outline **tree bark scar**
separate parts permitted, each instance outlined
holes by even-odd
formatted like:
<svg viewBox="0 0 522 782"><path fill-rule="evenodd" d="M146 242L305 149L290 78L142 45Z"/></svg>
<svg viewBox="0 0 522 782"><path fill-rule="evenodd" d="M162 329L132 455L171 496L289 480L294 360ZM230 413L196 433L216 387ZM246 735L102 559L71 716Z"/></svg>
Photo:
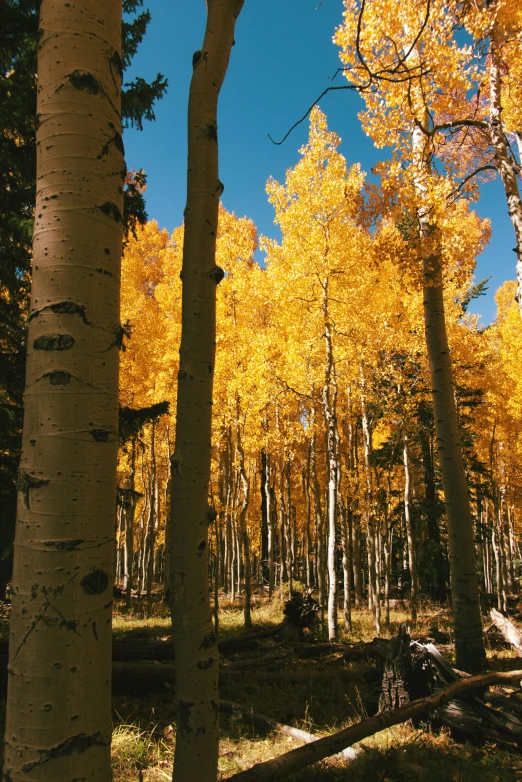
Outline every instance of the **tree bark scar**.
<svg viewBox="0 0 522 782"><path fill-rule="evenodd" d="M111 68L111 72L114 70L119 78L121 79L123 72L123 66L121 57L119 53L114 50L112 55L109 61Z"/></svg>
<svg viewBox="0 0 522 782"><path fill-rule="evenodd" d="M101 267L94 267L94 269L93 270L103 275L113 277L115 276L112 272L108 270Z"/></svg>
<svg viewBox="0 0 522 782"><path fill-rule="evenodd" d="M36 767L40 766L49 761L57 758L74 754L81 754L93 746L97 746L106 747L108 742L101 732L97 732L91 735L83 733L70 737L60 744L48 750L40 751L40 755L39 759L30 763L26 763L22 768L23 773L27 773Z"/></svg>
<svg viewBox="0 0 522 782"><path fill-rule="evenodd" d="M116 436L115 432L111 430L102 428L95 429L89 430L89 433L96 442L113 442Z"/></svg>
<svg viewBox="0 0 522 782"><path fill-rule="evenodd" d="M68 371L62 370L58 370L50 372L44 374L43 377L48 379L51 385L66 385L70 382L72 375Z"/></svg>
<svg viewBox="0 0 522 782"><path fill-rule="evenodd" d="M217 286L221 282L224 277L224 272L222 268L216 265L208 272L208 276L213 279Z"/></svg>
<svg viewBox="0 0 522 782"><path fill-rule="evenodd" d="M109 577L106 572L100 569L93 570L85 576L80 583L80 585L85 593L89 595L95 595L102 594L107 588L109 584Z"/></svg>
<svg viewBox="0 0 522 782"><path fill-rule="evenodd" d="M214 507L208 507L205 516L204 524L209 525L213 523L217 517L217 513Z"/></svg>
<svg viewBox="0 0 522 782"><path fill-rule="evenodd" d="M182 733L191 733L192 731L190 724L191 711L195 704L194 702L179 700L178 703L178 730Z"/></svg>
<svg viewBox="0 0 522 782"><path fill-rule="evenodd" d="M85 543L85 539L72 539L70 540L57 540L45 541L43 545L49 548L54 548L58 550L75 550L81 544Z"/></svg>
<svg viewBox="0 0 522 782"><path fill-rule="evenodd" d="M120 211L118 207L112 202L108 201L98 207L103 213L118 223L122 223L122 216Z"/></svg>
<svg viewBox="0 0 522 782"><path fill-rule="evenodd" d="M87 92L93 95L98 95L101 91L100 85L96 78L90 72L82 71L77 69L70 74L69 77L70 82L74 89L81 91Z"/></svg>
<svg viewBox="0 0 522 782"><path fill-rule="evenodd" d="M54 314L69 314L73 315L76 314L80 316L85 324L91 325L86 316L85 307L72 301L64 301L54 304L45 306L40 309L33 311L30 315L28 320L31 321L47 310L51 310Z"/></svg>
<svg viewBox="0 0 522 782"><path fill-rule="evenodd" d="M214 665L216 661L214 658L208 658L207 660L199 661L197 664L197 668L201 670L206 670L213 666Z"/></svg>
<svg viewBox="0 0 522 782"><path fill-rule="evenodd" d="M48 485L49 480L40 479L27 473L26 471L20 468L17 477L17 490L23 494L24 498L24 502L27 509L30 509L29 490L35 488L40 488Z"/></svg>
<svg viewBox="0 0 522 782"><path fill-rule="evenodd" d="M192 63L193 69L203 60L203 61L207 61L208 52L200 50L197 50L193 55L192 59Z"/></svg>
<svg viewBox="0 0 522 782"><path fill-rule="evenodd" d="M208 649L216 644L216 637L214 631L208 631L204 636L202 641L199 647L201 649Z"/></svg>
<svg viewBox="0 0 522 782"><path fill-rule="evenodd" d="M73 336L65 334L48 334L46 335L42 335L33 341L33 348L36 350L44 350L48 351L55 350L66 350L74 346L75 340Z"/></svg>
<svg viewBox="0 0 522 782"><path fill-rule="evenodd" d="M209 139L217 142L218 137L217 134L217 125L214 123L210 123L203 126L203 131L207 137Z"/></svg>
<svg viewBox="0 0 522 782"><path fill-rule="evenodd" d="M99 160L108 153L111 144L114 144L114 146L123 156L124 152L124 147L123 140L121 134L115 131L108 139L104 144L99 154L97 155L97 159Z"/></svg>
<svg viewBox="0 0 522 782"><path fill-rule="evenodd" d="M125 338L129 339L131 336L131 329L130 325L127 321L125 324L120 324L116 333L115 341L116 345L120 351L124 352L126 349L124 342Z"/></svg>

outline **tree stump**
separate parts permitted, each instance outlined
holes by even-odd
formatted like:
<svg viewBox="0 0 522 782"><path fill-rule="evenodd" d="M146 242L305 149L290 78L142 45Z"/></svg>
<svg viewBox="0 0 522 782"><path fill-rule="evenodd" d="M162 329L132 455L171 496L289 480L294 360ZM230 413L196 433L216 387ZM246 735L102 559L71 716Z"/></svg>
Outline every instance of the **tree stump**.
<svg viewBox="0 0 522 782"><path fill-rule="evenodd" d="M291 598L285 603L284 614L285 618L283 623L282 636L286 642L291 643L302 641L306 638L312 636L317 616L319 606L317 602L311 595L310 590L304 593L293 592Z"/></svg>
<svg viewBox="0 0 522 782"><path fill-rule="evenodd" d="M381 691L378 709L379 713L399 707L409 702L410 698L411 665L410 638L405 624L400 624L398 635L392 638L385 651L384 666Z"/></svg>

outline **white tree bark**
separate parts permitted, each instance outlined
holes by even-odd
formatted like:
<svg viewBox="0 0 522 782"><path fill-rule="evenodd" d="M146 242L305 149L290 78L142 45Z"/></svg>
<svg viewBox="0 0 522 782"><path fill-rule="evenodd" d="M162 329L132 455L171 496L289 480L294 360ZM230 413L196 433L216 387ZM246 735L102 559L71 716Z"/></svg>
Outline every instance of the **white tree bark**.
<svg viewBox="0 0 522 782"><path fill-rule="evenodd" d="M63 782L80 779L108 782L111 778L110 759L111 715L111 614L115 524L118 397L119 286L122 233L122 186L125 173L120 118L121 51L121 1L86 0L78 4L41 0L38 57L37 193L33 247L33 280L29 324L23 446L18 482L19 498L15 546L4 779Z"/></svg>
<svg viewBox="0 0 522 782"><path fill-rule="evenodd" d="M216 287L224 273L215 263L219 200L223 187L218 177L217 108L219 92L225 76L234 39L235 24L244 0L207 0L207 24L202 48L194 54L188 113L188 167L182 275L182 330L178 384L175 451L172 462L172 499L171 504L169 601L171 606L177 675L177 727L174 772L175 782L215 782L217 774L218 736L218 654L211 613L208 576L208 527L213 518L207 502L210 475L212 400L216 329Z"/></svg>
<svg viewBox="0 0 522 782"><path fill-rule="evenodd" d="M517 258L516 270L517 282L517 291L516 298L522 316L522 206L515 164L510 152L502 120L502 101L501 97L502 83L502 72L501 49L498 31L495 24L490 32L489 80L490 94L490 117L489 124L491 139L494 151L495 163L503 184L508 206L508 210L515 234L516 242L515 250Z"/></svg>

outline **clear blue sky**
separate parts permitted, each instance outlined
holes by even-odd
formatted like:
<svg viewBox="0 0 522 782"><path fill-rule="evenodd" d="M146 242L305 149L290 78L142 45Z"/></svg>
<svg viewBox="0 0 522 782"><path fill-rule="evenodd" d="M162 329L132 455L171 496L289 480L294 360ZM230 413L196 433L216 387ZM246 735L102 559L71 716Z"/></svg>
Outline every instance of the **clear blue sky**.
<svg viewBox="0 0 522 782"><path fill-rule="evenodd" d="M308 123L304 122L281 146L273 146L267 134L279 140L329 83L329 79L339 66L338 51L331 41L334 29L342 20L343 0L250 0L246 0L238 21L230 65L220 99L219 126L220 177L225 186L223 202L227 209L253 219L260 233L269 236L278 236L265 191L265 183L269 176L284 180L286 169L297 163L299 147L307 140ZM151 24L129 74L151 79L160 71L169 79L167 96L157 104L155 123L146 123L142 133L128 129L124 137L128 167L144 168L148 174L147 205L149 217L170 231L182 222L186 182L186 114L192 55L202 45L206 13L205 0L143 0L152 13ZM479 259L476 274L478 281L491 275L488 295L472 302L471 311L481 313L484 323L489 323L495 315L494 293L504 280L515 278L514 236L501 185L496 181L485 186L476 210L492 220L493 235L489 246ZM320 102L321 109L327 114L329 127L341 136L341 150L349 164L359 161L366 172L386 150L378 152L361 130L357 114L363 103L354 92L342 90L328 94Z"/></svg>

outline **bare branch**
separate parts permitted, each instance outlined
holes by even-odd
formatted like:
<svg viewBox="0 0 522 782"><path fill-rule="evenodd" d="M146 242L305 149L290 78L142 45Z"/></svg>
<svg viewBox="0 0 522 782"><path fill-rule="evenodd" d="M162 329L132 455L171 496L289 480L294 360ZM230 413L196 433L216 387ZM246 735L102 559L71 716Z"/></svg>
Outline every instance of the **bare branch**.
<svg viewBox="0 0 522 782"><path fill-rule="evenodd" d="M318 103L324 95L331 91L340 90L348 90L361 91L364 87L357 85L340 85L336 86L331 86L327 88L318 96L300 119L294 123L280 141L276 141L268 134L269 138L274 145L282 145L284 142L295 128L303 122L310 114L313 109Z"/></svg>
<svg viewBox="0 0 522 782"><path fill-rule="evenodd" d="M276 379L284 386L286 390L291 392L302 398L304 398L312 401L313 402L318 401L308 394L303 393L290 386L287 381L281 378L277 375L275 375Z"/></svg>
<svg viewBox="0 0 522 782"><path fill-rule="evenodd" d="M449 199L460 192L467 182L476 176L480 173L484 171L493 171L498 173L497 168L493 165L486 165L478 168L464 178L461 182L453 191L448 194L447 198Z"/></svg>

